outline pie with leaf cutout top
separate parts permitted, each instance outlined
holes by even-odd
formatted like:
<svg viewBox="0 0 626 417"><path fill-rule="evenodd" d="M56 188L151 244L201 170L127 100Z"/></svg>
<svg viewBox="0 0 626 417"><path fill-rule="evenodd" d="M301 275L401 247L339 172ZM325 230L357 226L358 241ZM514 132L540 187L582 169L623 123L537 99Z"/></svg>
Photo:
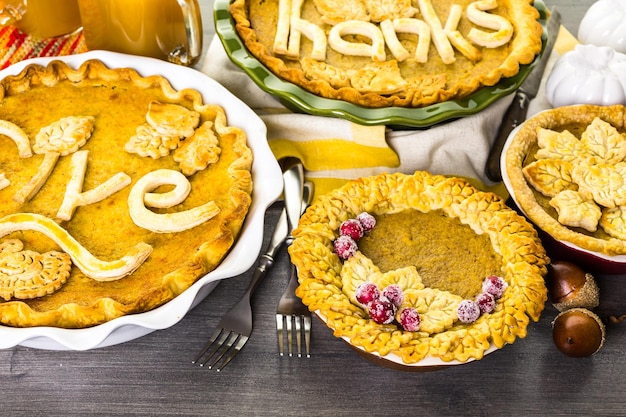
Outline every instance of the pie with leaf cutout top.
<svg viewBox="0 0 626 417"><path fill-rule="evenodd" d="M626 254L626 128L626 108L622 106L573 105L543 111L527 120L509 139L504 157L505 169L511 194L529 219L556 240L566 242L608 258Z"/></svg>

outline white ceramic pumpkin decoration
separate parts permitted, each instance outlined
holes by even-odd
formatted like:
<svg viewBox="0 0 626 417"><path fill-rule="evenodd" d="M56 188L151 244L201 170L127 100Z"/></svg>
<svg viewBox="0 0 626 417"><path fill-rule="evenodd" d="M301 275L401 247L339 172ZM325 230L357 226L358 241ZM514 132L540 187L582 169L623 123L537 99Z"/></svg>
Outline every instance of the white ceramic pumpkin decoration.
<svg viewBox="0 0 626 417"><path fill-rule="evenodd" d="M622 0L598 0L586 12L579 26L578 39L581 43L602 46L608 46L622 53L626 53L626 1Z"/></svg>
<svg viewBox="0 0 626 417"><path fill-rule="evenodd" d="M612 47L578 44L574 49L562 55L555 63L546 81L546 98L553 107L580 104L609 105L618 104L626 104L626 54L616 52Z"/></svg>

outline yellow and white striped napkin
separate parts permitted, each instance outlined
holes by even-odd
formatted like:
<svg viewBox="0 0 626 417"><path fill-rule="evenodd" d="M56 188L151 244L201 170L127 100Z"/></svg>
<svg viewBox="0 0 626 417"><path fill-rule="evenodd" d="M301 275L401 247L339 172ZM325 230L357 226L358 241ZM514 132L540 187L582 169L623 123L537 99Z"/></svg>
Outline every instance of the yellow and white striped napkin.
<svg viewBox="0 0 626 417"><path fill-rule="evenodd" d="M506 192L500 183L494 184L484 175L484 167L491 143L495 137L503 115L512 99L512 95L503 98L479 113L426 129L412 130L392 130L382 126L363 126L341 119L294 113L287 109L275 98L258 87L244 72L231 62L217 36L212 40L200 70L219 82L251 107L260 116L267 126L270 147L278 159L290 156L296 157L303 161L307 178L315 183L316 195L322 194L342 184L347 180L387 172L400 172L411 173L417 170L425 170L435 174L463 176L483 189L490 189L506 197ZM550 107L543 97L538 97L532 113ZM551 58L553 62L559 53L555 52Z"/></svg>

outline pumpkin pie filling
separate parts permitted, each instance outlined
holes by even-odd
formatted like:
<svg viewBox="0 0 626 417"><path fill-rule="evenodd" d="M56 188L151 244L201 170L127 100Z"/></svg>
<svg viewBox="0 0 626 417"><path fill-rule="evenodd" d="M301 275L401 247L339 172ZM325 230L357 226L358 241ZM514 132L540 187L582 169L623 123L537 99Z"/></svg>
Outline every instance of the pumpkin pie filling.
<svg viewBox="0 0 626 417"><path fill-rule="evenodd" d="M450 292L466 298L475 298L481 291L481 285L486 276L501 274L502 257L494 251L488 236L484 234L478 235L468 227L462 225L458 219L451 218L438 211L424 213L414 210L408 210L399 213L382 215L377 217L376 227L359 241L359 250L376 264L384 272L397 269L407 265L414 265L426 286Z"/></svg>

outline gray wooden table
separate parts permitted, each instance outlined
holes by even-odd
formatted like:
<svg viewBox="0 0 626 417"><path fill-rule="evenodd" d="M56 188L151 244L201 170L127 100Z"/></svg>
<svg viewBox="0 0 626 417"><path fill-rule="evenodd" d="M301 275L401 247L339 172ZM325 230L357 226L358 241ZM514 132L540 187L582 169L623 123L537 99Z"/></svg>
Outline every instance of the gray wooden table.
<svg viewBox="0 0 626 417"><path fill-rule="evenodd" d="M250 340L236 359L220 373L192 366L191 360L222 316L241 296L250 278L250 273L222 282L213 293L176 325L124 344L83 352L39 350L20 346L0 351L0 414L7 416L107 416L140 415L254 416L259 415L294 416L423 415L427 416L494 415L520 416L543 415L626 415L626 398L623 393L626 382L626 325L609 326L607 343L601 352L592 358L574 360L560 354L551 343L551 323L556 311L549 305L539 323L530 325L527 337L477 362L436 372L406 373L383 368L358 356L318 321L313 322L312 358L308 359L280 358L277 353L274 319L276 303L288 280L288 257L282 252L272 273L260 287L254 300L254 331ZM593 1L547 0L548 6L559 5L568 29L576 34L579 19ZM213 33L211 1L202 0L207 44ZM272 207L267 213L267 228L277 221L278 207Z"/></svg>

